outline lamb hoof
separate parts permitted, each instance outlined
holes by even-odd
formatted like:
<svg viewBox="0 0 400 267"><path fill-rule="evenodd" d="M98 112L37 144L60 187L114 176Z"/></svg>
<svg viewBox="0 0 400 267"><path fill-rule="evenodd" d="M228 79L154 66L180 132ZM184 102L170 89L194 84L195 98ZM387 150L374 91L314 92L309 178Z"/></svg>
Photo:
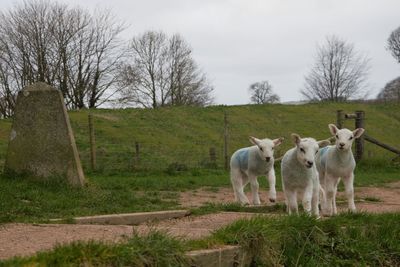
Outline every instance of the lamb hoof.
<svg viewBox="0 0 400 267"><path fill-rule="evenodd" d="M271 198L268 200L272 203L275 203L276 200Z"/></svg>

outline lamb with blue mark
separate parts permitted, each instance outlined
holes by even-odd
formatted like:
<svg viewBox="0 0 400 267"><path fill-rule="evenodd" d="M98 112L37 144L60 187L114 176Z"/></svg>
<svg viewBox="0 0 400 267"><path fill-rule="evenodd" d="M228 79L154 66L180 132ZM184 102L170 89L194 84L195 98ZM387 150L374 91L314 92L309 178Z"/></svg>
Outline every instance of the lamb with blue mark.
<svg viewBox="0 0 400 267"><path fill-rule="evenodd" d="M340 180L342 179L344 184L346 196L348 201L348 205L349 211L354 212L357 210L354 201L354 170L356 166L356 163L351 149L353 141L361 136L364 132L364 128L357 128L356 130L352 131L348 129L339 129L333 124L329 124L328 126L331 133L336 138L335 145L326 147L325 150L320 150L316 157L316 165L319 175L321 185L326 196L321 203L322 210L324 215L329 216L337 214L336 199L337 187Z"/></svg>
<svg viewBox="0 0 400 267"><path fill-rule="evenodd" d="M258 191L259 185L257 178L259 176L264 175L268 177L269 187L269 199L272 203L276 201L276 192L275 185L276 181L274 167L274 155L273 157L274 148L280 145L284 139L283 137L272 140L268 139L260 139L250 136L249 139L253 146L242 148L233 153L230 163L230 176L235 196L235 200L243 204L251 204L244 193L244 187L250 182L253 204L256 205L260 205L260 200Z"/></svg>

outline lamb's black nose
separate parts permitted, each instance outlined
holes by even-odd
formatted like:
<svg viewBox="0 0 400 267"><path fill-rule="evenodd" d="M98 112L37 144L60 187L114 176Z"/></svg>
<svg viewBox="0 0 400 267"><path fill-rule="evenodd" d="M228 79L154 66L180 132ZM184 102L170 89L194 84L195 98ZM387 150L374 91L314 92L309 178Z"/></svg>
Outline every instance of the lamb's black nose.
<svg viewBox="0 0 400 267"><path fill-rule="evenodd" d="M307 163L310 167L313 166L313 162L309 161L307 161Z"/></svg>
<svg viewBox="0 0 400 267"><path fill-rule="evenodd" d="M342 147L344 147L346 145L343 143L338 144Z"/></svg>
<svg viewBox="0 0 400 267"><path fill-rule="evenodd" d="M266 161L269 162L271 158L270 157L266 157Z"/></svg>

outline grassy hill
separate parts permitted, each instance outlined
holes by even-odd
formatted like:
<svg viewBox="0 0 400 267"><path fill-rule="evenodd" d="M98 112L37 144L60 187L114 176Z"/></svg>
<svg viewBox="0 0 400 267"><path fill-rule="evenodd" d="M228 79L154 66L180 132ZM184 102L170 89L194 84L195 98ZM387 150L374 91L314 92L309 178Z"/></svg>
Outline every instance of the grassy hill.
<svg viewBox="0 0 400 267"><path fill-rule="evenodd" d="M355 104L311 104L302 106L274 105L216 106L207 108L177 107L152 110L133 109L117 110L84 110L70 113L71 122L75 135L88 183L84 188L71 188L62 183L52 182L37 182L0 175L0 222L32 222L45 221L50 218L69 218L88 215L172 209L179 208L179 191L194 190L201 187L216 191L220 187L230 187L229 175L225 170L198 169L198 167L207 167L209 147L216 147L218 168L223 168L223 124L224 112L228 113L229 127L229 155L238 148L249 145L248 135L273 138L283 136L287 139L276 153L281 155L289 148L293 146L289 136L293 132L322 139L330 136L327 124L336 122L336 109L343 109L346 113L364 109L366 113L366 127L368 134L386 143L399 147L400 106L367 105ZM371 186L399 180L399 167L389 167L395 155L371 144L366 145L366 158L357 167L355 186ZM98 171L94 173L90 171L88 119L89 111L94 115L97 146ZM0 120L0 169L3 167L12 120ZM134 141L140 142L141 151L139 165L134 164ZM281 190L279 167L277 164L277 190ZM177 173L173 169L184 166L190 170ZM267 188L266 179L259 179L261 188ZM354 121L346 121L346 127L353 128Z"/></svg>
<svg viewBox="0 0 400 267"><path fill-rule="evenodd" d="M364 110L366 114L365 126L368 134L383 142L399 147L400 111L400 105L356 104L343 104L321 103L302 105L254 105L232 106L214 106L205 108L187 107L170 107L153 110L131 109L110 110L106 109L74 111L70 113L71 122L84 168L88 172L90 159L88 123L88 115L90 111L94 116L98 167L99 171L111 172L120 171L128 171L134 169L166 169L169 165L178 167L182 164L190 168L209 165L209 147L215 147L217 155L217 163L219 167L223 167L223 124L224 112L227 113L229 125L229 155L240 147L249 146L248 136L252 135L261 138L265 137L274 138L281 136L285 137L286 141L276 153L280 155L293 145L290 139L290 133L295 132L303 136L311 136L321 140L330 136L327 123L335 123L336 117L336 110L341 109L350 114L356 110ZM386 162L395 157L395 155L371 144L367 143L366 147L365 162ZM11 125L11 120L0 120L0 164L3 166L7 147L7 141ZM140 142L140 162L135 162L135 142ZM354 120L344 122L346 127L354 129Z"/></svg>

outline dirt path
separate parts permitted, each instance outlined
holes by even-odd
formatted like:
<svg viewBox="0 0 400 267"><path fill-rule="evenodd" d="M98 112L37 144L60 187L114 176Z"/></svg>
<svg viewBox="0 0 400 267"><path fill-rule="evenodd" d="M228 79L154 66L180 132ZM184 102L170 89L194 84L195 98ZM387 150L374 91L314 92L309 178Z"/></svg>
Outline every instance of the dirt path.
<svg viewBox="0 0 400 267"><path fill-rule="evenodd" d="M359 211L378 213L387 212L400 212L400 182L389 184L385 187L359 187L355 188L355 194L356 206ZM208 203L221 204L221 203L225 204L232 203L234 199L233 193L231 188L221 188L216 192L208 188L205 188L193 191L182 192L180 196L180 202L182 206L188 208L199 207ZM344 192L338 192L337 201L338 206L341 210L345 210L347 203ZM271 205L267 199L267 190L260 190L260 196L262 204ZM282 192L277 192L277 203L284 203L284 196ZM251 201L251 196L250 192L246 192L247 196Z"/></svg>
<svg viewBox="0 0 400 267"><path fill-rule="evenodd" d="M38 251L47 250L52 248L57 244L63 244L78 240L98 240L110 242L118 242L129 236L134 232L145 233L152 229L157 229L166 231L172 235L185 238L200 238L210 234L210 232L223 226L231 223L240 218L248 218L255 215L250 213L241 213L225 212L223 213L211 214L200 216L183 218L136 226L89 225L59 224L60 225L52 224L48 225L44 224L10 224L0 225L0 259L3 259L18 255L21 256L31 255ZM356 205L358 210L377 213L388 212L400 212L400 181L381 188L361 187L355 189L356 195ZM221 188L216 192L205 188L194 191L181 193L180 200L183 208L198 207L208 203L229 203L234 200L231 188ZM340 210L345 210L347 203L342 192L340 192L337 199ZM278 192L277 202L281 204L284 200L282 192ZM259 193L264 202L267 198L267 192L263 190Z"/></svg>
<svg viewBox="0 0 400 267"><path fill-rule="evenodd" d="M130 236L135 232L142 233L146 233L153 229L165 231L174 236L184 238L194 239L203 237L209 235L212 231L229 224L241 218L248 218L255 215L250 213L236 213L224 212L220 213L193 217L188 217L180 219L175 219L136 226L95 225L55 224L7 224L0 226L0 259L3 259L15 256L27 256L43 250L48 250L59 244L68 243L79 240L85 241L92 240L96 240L110 242L116 242L121 241Z"/></svg>
<svg viewBox="0 0 400 267"><path fill-rule="evenodd" d="M114 226L92 225L55 224L6 224L0 226L0 259L2 259L14 256L23 256L30 255L42 250L48 250L61 243L68 243L79 240L86 241L90 240L119 241L132 234L133 230L132 226Z"/></svg>

